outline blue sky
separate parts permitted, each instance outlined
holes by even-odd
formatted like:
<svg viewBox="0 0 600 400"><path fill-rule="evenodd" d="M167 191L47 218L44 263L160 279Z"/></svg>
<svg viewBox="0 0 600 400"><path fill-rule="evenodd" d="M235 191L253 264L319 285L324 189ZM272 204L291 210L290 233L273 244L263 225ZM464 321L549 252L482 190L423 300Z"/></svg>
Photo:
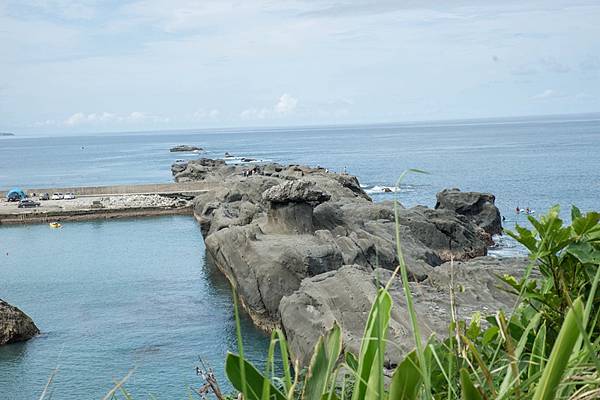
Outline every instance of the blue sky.
<svg viewBox="0 0 600 400"><path fill-rule="evenodd" d="M362 123L526 115L600 112L600 1L430 1L304 0L251 1L203 0L80 1L57 0L21 1L0 0L0 131L48 134L109 131L202 128L237 126L271 126Z"/></svg>

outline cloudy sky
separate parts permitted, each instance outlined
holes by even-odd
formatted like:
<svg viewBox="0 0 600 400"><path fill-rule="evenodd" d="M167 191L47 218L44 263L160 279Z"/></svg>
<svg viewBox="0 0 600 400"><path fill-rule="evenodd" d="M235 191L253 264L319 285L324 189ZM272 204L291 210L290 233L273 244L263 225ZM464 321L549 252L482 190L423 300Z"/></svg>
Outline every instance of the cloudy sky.
<svg viewBox="0 0 600 400"><path fill-rule="evenodd" d="M0 131L49 134L130 130L360 123L596 112L600 111L600 1L538 1L490 0L482 1L378 0L294 0L253 1L202 0L138 1L0 0Z"/></svg>

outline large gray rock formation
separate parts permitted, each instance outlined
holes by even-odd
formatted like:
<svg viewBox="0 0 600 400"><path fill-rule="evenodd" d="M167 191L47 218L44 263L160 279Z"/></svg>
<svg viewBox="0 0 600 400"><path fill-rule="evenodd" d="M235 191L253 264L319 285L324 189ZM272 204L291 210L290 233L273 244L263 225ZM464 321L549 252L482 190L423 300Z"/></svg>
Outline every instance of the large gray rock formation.
<svg viewBox="0 0 600 400"><path fill-rule="evenodd" d="M490 235L502 234L501 216L498 209L495 205L495 196L489 193L467 192L462 192L458 189L446 189L438 193L436 197L437 201L435 208L440 209L451 210L468 218Z"/></svg>
<svg viewBox="0 0 600 400"><path fill-rule="evenodd" d="M353 265L303 280L299 289L294 293L283 298L280 305L281 324L286 334L293 359L298 359L303 366L307 364L319 336L331 329L334 322L343 327L343 340L345 348L357 354L368 314L379 287L383 286L391 278L391 271L380 269L371 270L362 266ZM446 263L432 270L424 282L410 282L423 342L433 333L440 338L446 337L451 320L450 301L450 290L451 276L454 276L456 311L460 319L467 319L477 311L488 314L502 308L507 309L514 305L515 298L503 289L503 284L495 274L514 273L524 270L527 260L523 258L498 259L491 257L481 257L466 262ZM392 310L388 339L395 345L387 347L386 364L393 368L407 352L415 347L407 308L400 280L395 279L390 291L394 304Z"/></svg>
<svg viewBox="0 0 600 400"><path fill-rule="evenodd" d="M226 164L220 160L200 159L172 169L176 181L198 180L219 183L216 189L197 196L194 202L194 213L200 223L208 256L237 289L241 302L256 324L267 329L280 325L283 318L280 302L283 297L291 295L300 288L304 280L340 269L344 265L359 265L368 272L376 269L393 270L398 264L396 256L396 227L393 203L374 203L361 188L357 179L349 175L332 173L322 168L313 168L294 165L267 164L245 165ZM400 205L398 211L400 236L411 279L421 281L427 278L434 268L451 259L466 260L486 254L486 233L469 218L452 210L421 207L405 208Z"/></svg>
<svg viewBox="0 0 600 400"><path fill-rule="evenodd" d="M0 345L29 340L31 338L39 333L39 330L30 317L17 308L0 299Z"/></svg>

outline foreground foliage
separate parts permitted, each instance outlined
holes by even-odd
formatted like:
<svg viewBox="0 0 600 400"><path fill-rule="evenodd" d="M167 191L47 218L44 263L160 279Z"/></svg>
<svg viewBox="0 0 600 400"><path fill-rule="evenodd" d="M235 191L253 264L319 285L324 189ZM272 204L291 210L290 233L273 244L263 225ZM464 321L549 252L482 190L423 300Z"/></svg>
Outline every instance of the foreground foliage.
<svg viewBox="0 0 600 400"><path fill-rule="evenodd" d="M273 333L265 370L261 372L244 358L240 330L238 322L238 354L227 354L226 373L233 386L248 400L280 400L305 399L309 400L432 399L532 399L536 400L561 398L582 399L600 398L600 339L599 332L600 296L597 289L600 276L600 214L592 212L584 215L575 207L572 211L572 224L565 226L559 216L558 206L538 220L530 216L531 229L519 226L509 234L529 249L531 262L523 277L504 276L499 278L510 285L517 297L515 308L509 315L502 311L490 316L474 315L469 322L452 319L446 340L431 337L426 343L422 343L407 276L398 232L397 239L400 264L396 272L402 281L415 339L415 348L393 371L390 379L384 365L387 330L393 303L386 286L378 291L367 321L359 354L342 353L342 330L337 324L317 342L306 376L301 380L298 365L290 369L286 340L281 330ZM283 376L275 376L275 348L281 352Z"/></svg>

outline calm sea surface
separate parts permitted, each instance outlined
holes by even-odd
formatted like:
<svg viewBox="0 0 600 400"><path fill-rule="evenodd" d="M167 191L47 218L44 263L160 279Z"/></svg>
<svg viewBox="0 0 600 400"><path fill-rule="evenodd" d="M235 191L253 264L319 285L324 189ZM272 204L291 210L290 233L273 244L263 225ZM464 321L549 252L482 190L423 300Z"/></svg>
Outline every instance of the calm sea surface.
<svg viewBox="0 0 600 400"><path fill-rule="evenodd" d="M199 356L208 361L222 378L224 352L235 347L230 288L220 274L204 262L204 247L198 226L191 217L165 217L149 219L68 223L60 230L51 230L45 225L0 227L0 297L28 312L44 333L30 342L0 347L0 398L17 400L37 398L53 368L59 366L54 387L54 399L102 398L114 380L136 367L128 387L139 399L154 394L159 398L186 398L188 385L201 386L193 371ZM168 153L169 146L191 144L205 147L207 157L222 157L224 153L286 163L318 165L356 175L376 201L391 197L380 193L382 187L393 186L399 174L408 167L427 170L431 175L409 175L399 197L405 205L435 205L435 193L446 187L492 192L509 226L517 220L513 209L529 207L540 213L553 204L561 204L566 211L573 203L585 210L600 209L600 121L551 120L499 121L392 125L253 131L179 131L154 133L44 138L0 138L0 188L170 182L170 165L177 159L197 159L197 154ZM266 351L267 338L244 320L249 355L258 361Z"/></svg>

